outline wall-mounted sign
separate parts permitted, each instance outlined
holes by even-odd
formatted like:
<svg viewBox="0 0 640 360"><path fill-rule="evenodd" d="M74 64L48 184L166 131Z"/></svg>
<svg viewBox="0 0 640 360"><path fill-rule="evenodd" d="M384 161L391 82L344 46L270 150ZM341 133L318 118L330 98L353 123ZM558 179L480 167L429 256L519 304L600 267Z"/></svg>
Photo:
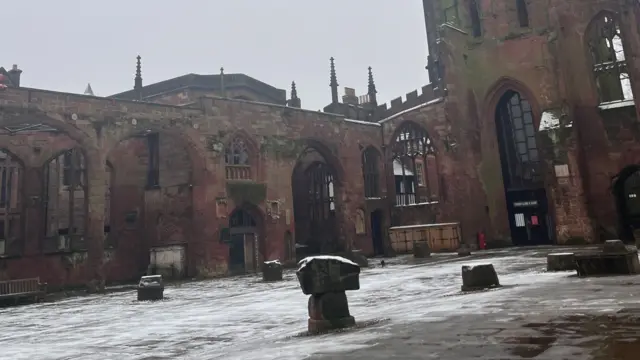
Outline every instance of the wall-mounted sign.
<svg viewBox="0 0 640 360"><path fill-rule="evenodd" d="M532 201L528 201L514 202L513 205L515 207L534 207L538 205L538 201L536 200L530 200Z"/></svg>

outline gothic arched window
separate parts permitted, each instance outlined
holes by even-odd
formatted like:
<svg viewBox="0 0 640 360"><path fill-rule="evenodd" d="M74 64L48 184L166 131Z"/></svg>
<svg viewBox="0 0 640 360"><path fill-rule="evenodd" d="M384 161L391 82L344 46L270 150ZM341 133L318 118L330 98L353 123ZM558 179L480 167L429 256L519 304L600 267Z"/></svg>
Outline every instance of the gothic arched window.
<svg viewBox="0 0 640 360"><path fill-rule="evenodd" d="M227 146L225 150L226 178L229 180L250 180L251 178L250 151L245 141L240 137L235 137Z"/></svg>

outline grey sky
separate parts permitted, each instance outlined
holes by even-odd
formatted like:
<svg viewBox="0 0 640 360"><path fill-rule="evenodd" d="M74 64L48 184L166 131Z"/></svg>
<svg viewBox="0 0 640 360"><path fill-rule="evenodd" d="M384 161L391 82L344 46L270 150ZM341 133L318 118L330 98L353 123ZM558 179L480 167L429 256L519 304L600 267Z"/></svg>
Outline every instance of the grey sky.
<svg viewBox="0 0 640 360"><path fill-rule="evenodd" d="M127 90L133 86L136 55L143 57L143 80L147 84L188 73L217 73L222 65L227 73L243 73L288 91L291 81L295 80L305 108L318 109L330 102L328 58L335 56L341 93L344 86L355 87L358 95L366 93L367 67L373 66L380 102L388 102L427 83L426 60L426 39L421 0L187 0L182 2L165 0L113 0L106 2L79 0L33 1L13 1L3 9L13 14L2 18L4 33L0 55L0 65L8 67L17 62L23 71L22 86L81 93L89 81L97 95L104 96Z"/></svg>

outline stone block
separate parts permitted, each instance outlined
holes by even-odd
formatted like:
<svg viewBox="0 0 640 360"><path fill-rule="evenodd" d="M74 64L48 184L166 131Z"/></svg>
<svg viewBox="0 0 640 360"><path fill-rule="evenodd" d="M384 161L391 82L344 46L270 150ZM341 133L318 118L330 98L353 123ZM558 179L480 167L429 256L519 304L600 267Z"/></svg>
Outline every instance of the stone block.
<svg viewBox="0 0 640 360"><path fill-rule="evenodd" d="M462 266L462 291L470 291L486 289L500 286L498 276L492 264L481 264L483 265L469 266Z"/></svg>
<svg viewBox="0 0 640 360"><path fill-rule="evenodd" d="M340 292L360 289L359 280L360 267L355 263L343 257L323 255L307 257L299 262L299 268L296 274L298 278L303 293L307 295L317 295L332 292Z"/></svg>
<svg viewBox="0 0 640 360"><path fill-rule="evenodd" d="M143 276L140 281L137 288L137 297L138 301L149 301L162 300L163 298L164 287L163 280L161 275L154 275L150 276Z"/></svg>
<svg viewBox="0 0 640 360"><path fill-rule="evenodd" d="M431 256L431 253L430 248L428 242L424 241L420 241L420 242L417 241L413 243L413 253L415 258L427 258Z"/></svg>
<svg viewBox="0 0 640 360"><path fill-rule="evenodd" d="M263 279L266 282L280 281L283 280L283 265L277 260L270 261L264 262L262 267Z"/></svg>
<svg viewBox="0 0 640 360"><path fill-rule="evenodd" d="M623 253L627 252L627 248L625 244L620 240L606 240L604 244L603 243L602 251L605 253Z"/></svg>
<svg viewBox="0 0 640 360"><path fill-rule="evenodd" d="M458 256L461 257L466 257L471 255L471 251L470 247L464 244L462 245L461 245L457 252Z"/></svg>
<svg viewBox="0 0 640 360"><path fill-rule="evenodd" d="M343 290L342 292L332 292L319 295L310 295L308 305L309 316L308 323L308 331L313 334L322 333L331 330L351 327L355 325L355 319L350 313L346 294Z"/></svg>
<svg viewBox="0 0 640 360"><path fill-rule="evenodd" d="M623 252L595 252L576 254L575 259L577 274L582 277L609 275L630 275L640 273L640 262L638 258L638 253L636 249Z"/></svg>
<svg viewBox="0 0 640 360"><path fill-rule="evenodd" d="M573 271L576 269L575 258L575 253L553 253L547 255L547 271Z"/></svg>

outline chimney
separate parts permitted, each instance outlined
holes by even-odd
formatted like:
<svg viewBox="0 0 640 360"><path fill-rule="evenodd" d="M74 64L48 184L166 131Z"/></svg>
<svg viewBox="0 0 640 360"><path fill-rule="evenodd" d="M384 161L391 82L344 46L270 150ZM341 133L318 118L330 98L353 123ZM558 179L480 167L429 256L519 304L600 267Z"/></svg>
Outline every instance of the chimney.
<svg viewBox="0 0 640 360"><path fill-rule="evenodd" d="M22 70L19 69L17 64L14 64L11 70L7 72L9 79L14 87L20 87L20 79L22 71Z"/></svg>
<svg viewBox="0 0 640 360"><path fill-rule="evenodd" d="M344 94L342 98L343 103L347 104L358 105L359 101L358 97L355 92L355 89L347 87L345 87L344 90Z"/></svg>

